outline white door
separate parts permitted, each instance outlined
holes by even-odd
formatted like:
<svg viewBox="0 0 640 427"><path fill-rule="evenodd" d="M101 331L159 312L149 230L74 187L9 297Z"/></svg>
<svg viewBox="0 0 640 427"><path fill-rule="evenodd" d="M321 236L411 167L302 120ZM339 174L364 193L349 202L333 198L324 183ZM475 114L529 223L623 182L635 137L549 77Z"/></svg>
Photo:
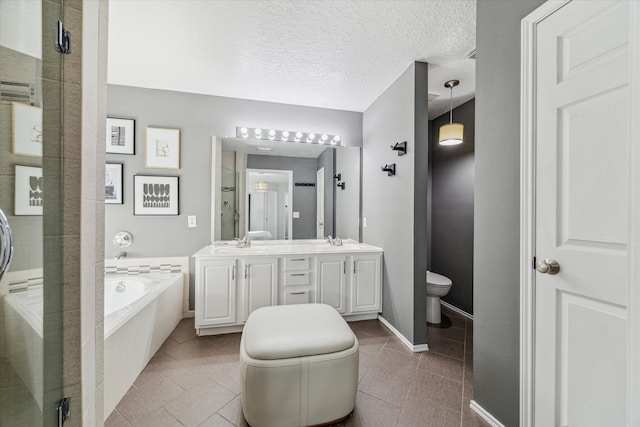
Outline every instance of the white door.
<svg viewBox="0 0 640 427"><path fill-rule="evenodd" d="M627 297L629 182L629 12L630 2L572 1L539 23L536 28L535 111L536 178L535 185L535 257L540 267L535 274L534 344L534 425L539 426L626 426L627 350ZM544 273L543 258L558 261L560 270L557 274Z"/></svg>
<svg viewBox="0 0 640 427"><path fill-rule="evenodd" d="M317 203L317 213L316 217L317 225L317 239L322 239L325 237L324 232L324 213L325 209L324 196L324 168L322 168L317 171L316 189Z"/></svg>

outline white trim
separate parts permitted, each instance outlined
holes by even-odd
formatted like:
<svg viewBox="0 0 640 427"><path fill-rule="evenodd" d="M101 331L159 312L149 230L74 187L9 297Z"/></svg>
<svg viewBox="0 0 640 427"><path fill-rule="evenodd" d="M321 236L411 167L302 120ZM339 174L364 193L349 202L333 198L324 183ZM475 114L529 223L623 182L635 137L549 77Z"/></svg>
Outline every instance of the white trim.
<svg viewBox="0 0 640 427"><path fill-rule="evenodd" d="M441 304L451 310L456 312L461 315L471 320L473 320L473 315L470 314L452 305L451 304L441 300Z"/></svg>
<svg viewBox="0 0 640 427"><path fill-rule="evenodd" d="M195 316L195 310L190 310L183 312L183 318L194 318Z"/></svg>
<svg viewBox="0 0 640 427"><path fill-rule="evenodd" d="M638 53L640 48L640 4L636 2L630 2L630 43L629 47L630 61L629 89L630 95L630 109L629 124L630 128L629 179L629 243L628 300L627 355L627 370L629 380L627 384L627 426L640 426L640 405L637 404L640 400L640 290L637 284L640 283L640 219L640 165L640 124L637 119L640 115L640 57Z"/></svg>
<svg viewBox="0 0 640 427"><path fill-rule="evenodd" d="M429 349L427 344L418 345L414 345L406 338L389 322L380 315L378 315L378 320L385 326L399 339L413 352L421 352L428 351Z"/></svg>
<svg viewBox="0 0 640 427"><path fill-rule="evenodd" d="M536 26L550 15L565 5L569 0L550 0L525 17L521 22L521 88L520 137L521 141L520 176L520 423L521 427L534 427L534 370L535 278L532 262L535 255L535 107L535 76Z"/></svg>
<svg viewBox="0 0 640 427"><path fill-rule="evenodd" d="M506 427L501 423L491 414L478 404L475 400L471 400L469 407L488 423L493 427Z"/></svg>

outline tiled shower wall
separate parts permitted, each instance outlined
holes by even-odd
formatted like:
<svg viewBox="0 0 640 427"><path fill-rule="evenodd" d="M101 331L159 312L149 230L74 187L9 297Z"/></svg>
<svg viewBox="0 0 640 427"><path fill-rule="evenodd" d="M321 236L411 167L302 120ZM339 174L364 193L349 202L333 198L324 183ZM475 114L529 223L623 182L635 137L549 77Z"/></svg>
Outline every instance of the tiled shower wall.
<svg viewBox="0 0 640 427"><path fill-rule="evenodd" d="M61 138L62 144L54 150L44 151L45 170L59 171L52 183L48 181L47 191L52 193L52 200L59 200L59 206L49 206L51 215L45 214L44 232L45 236L45 283L63 287L62 300L55 312L45 314L45 340L45 357L50 358L47 366L58 364L62 371L62 391L57 389L60 379L55 368L45 375L45 405L63 395L71 398L71 416L65 423L66 427L103 426L103 315L104 223L104 152L105 140L107 31L108 1L104 0L84 2L80 0L43 0L43 53L44 133L53 139ZM71 37L71 53L62 55L53 49L51 35L60 16ZM46 342L49 331L53 337L62 327L62 350L56 339ZM60 253L63 261L48 261L47 254Z"/></svg>
<svg viewBox="0 0 640 427"><path fill-rule="evenodd" d="M104 382L103 359L104 335L103 313L104 289L104 194L106 115L108 7L108 0L77 2L82 8L82 27L82 80L81 215L80 255L81 269L81 322L82 398L83 426L103 426L103 390Z"/></svg>

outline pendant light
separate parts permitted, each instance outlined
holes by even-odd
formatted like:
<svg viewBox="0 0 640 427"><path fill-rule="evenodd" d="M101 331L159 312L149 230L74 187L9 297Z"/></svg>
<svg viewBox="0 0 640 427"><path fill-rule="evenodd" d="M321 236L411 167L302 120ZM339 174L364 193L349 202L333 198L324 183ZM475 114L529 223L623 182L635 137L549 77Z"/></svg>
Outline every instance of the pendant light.
<svg viewBox="0 0 640 427"><path fill-rule="evenodd" d="M440 127L439 132L439 145L455 145L463 143L463 136L464 128L463 124L453 123L452 120L452 94L453 88L459 84L459 80L449 80L443 85L451 90L450 101L450 122Z"/></svg>

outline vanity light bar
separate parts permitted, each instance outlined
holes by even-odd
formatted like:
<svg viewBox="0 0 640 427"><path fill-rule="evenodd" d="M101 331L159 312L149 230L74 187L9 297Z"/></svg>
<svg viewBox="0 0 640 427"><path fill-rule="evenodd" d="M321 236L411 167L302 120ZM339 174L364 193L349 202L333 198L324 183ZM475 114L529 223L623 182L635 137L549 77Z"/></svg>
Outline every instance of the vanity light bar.
<svg viewBox="0 0 640 427"><path fill-rule="evenodd" d="M285 130L269 129L240 127L236 127L236 137L246 139L255 139L275 141L285 141L306 143L334 145L342 145L340 135L320 134L312 132L291 131Z"/></svg>

